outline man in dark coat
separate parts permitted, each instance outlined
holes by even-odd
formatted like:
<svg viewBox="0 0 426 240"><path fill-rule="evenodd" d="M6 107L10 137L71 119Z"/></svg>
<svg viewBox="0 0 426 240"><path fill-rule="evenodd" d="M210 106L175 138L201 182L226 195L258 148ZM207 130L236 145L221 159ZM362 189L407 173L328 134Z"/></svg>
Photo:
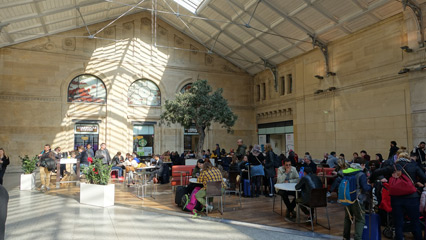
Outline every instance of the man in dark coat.
<svg viewBox="0 0 426 240"><path fill-rule="evenodd" d="M314 189L318 189L323 187L323 185L319 177L313 173L311 168L309 167L305 167L304 170L304 175L299 182L295 187L296 190L301 190L301 193L302 197L297 199L297 202L306 204L309 203L311 196L311 190ZM301 210L307 215L309 215L309 210L301 206ZM308 221L312 221L312 219L308 218ZM313 216L313 212L312 210L312 214Z"/></svg>

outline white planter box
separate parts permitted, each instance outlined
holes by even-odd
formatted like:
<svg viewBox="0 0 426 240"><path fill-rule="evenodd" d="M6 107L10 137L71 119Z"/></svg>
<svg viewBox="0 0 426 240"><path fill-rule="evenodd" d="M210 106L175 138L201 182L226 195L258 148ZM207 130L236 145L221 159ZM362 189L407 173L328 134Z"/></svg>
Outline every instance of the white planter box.
<svg viewBox="0 0 426 240"><path fill-rule="evenodd" d="M34 173L32 174L21 174L20 181L20 190L31 190L35 188L35 175Z"/></svg>
<svg viewBox="0 0 426 240"><path fill-rule="evenodd" d="M80 203L85 204L102 207L114 206L115 189L115 184L103 185L89 184L85 183L81 183L80 186Z"/></svg>

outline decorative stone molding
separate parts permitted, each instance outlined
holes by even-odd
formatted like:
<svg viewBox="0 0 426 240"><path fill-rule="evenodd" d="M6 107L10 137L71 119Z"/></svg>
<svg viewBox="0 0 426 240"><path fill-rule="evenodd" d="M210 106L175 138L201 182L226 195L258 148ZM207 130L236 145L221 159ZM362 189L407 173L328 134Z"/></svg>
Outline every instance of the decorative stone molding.
<svg viewBox="0 0 426 240"><path fill-rule="evenodd" d="M271 118L285 116L291 116L293 111L293 109L291 108L286 108L282 109L279 109L268 111L257 113L256 116L257 119Z"/></svg>

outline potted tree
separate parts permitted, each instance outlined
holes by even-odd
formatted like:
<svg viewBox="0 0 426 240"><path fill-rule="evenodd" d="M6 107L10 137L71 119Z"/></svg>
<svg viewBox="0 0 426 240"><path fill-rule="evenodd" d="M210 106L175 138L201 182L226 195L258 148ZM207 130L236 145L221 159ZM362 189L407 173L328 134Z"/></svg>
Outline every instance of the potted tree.
<svg viewBox="0 0 426 240"><path fill-rule="evenodd" d="M31 190L36 187L35 186L35 176L34 171L36 168L36 164L38 160L38 159L37 155L31 158L27 155L23 157L19 156L20 160L21 158L23 174L21 174L20 181L20 190Z"/></svg>
<svg viewBox="0 0 426 240"><path fill-rule="evenodd" d="M80 184L80 203L85 204L96 206L105 207L112 206L114 205L115 189L115 184L109 184L110 176L111 166L102 164L102 159L94 159L92 163L87 167L82 170L85 175L86 182Z"/></svg>

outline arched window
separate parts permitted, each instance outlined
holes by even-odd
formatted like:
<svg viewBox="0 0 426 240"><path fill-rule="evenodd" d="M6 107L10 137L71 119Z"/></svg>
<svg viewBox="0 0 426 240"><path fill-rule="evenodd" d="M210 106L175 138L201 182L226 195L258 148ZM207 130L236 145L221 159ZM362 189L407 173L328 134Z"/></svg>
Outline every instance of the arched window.
<svg viewBox="0 0 426 240"><path fill-rule="evenodd" d="M128 104L131 105L135 105L156 106L160 106L161 104L161 94L159 89L157 85L153 82L149 80L141 79L143 80L137 80L131 84L129 88L128 95Z"/></svg>
<svg viewBox="0 0 426 240"><path fill-rule="evenodd" d="M189 84L184 85L180 91L181 93L185 93L187 91L192 87L192 83L187 83Z"/></svg>
<svg viewBox="0 0 426 240"><path fill-rule="evenodd" d="M104 83L98 78L92 75L84 74L76 77L70 82L68 89L68 102L83 102L98 103L102 103L102 104L106 103L106 88Z"/></svg>

